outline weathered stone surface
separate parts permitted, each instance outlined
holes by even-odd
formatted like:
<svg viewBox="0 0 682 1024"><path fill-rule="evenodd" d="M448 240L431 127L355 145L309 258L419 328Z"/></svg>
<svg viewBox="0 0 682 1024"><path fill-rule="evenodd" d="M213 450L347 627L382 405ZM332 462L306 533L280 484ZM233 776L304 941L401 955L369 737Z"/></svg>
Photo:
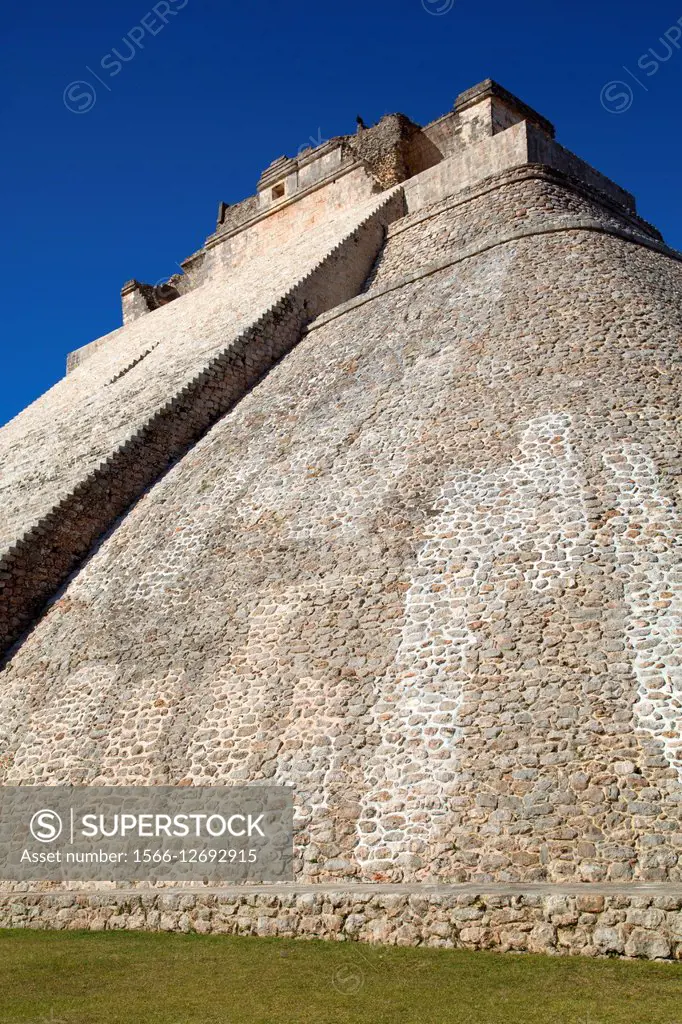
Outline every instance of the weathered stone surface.
<svg viewBox="0 0 682 1024"><path fill-rule="evenodd" d="M631 933L625 945L625 951L628 956L635 957L641 957L649 959L656 959L669 958L671 951L671 946L667 937L664 933L648 931L637 927Z"/></svg>
<svg viewBox="0 0 682 1024"><path fill-rule="evenodd" d="M230 341L219 333L199 346L187 345L182 333L163 338L162 369L147 360L160 346L162 338L149 339L146 349L106 381L96 379L110 350L94 353L84 370L74 372L47 394L51 421L44 416L40 400L9 424L0 435L0 451L4 443L5 470L0 489L8 519L0 529L0 656L40 611L41 607L93 544L127 507L241 398L296 344L309 320L359 291L383 241L385 225L404 208L400 190L383 196L355 212L356 224L348 233L352 220L337 218L307 241L300 255L312 268ZM250 280L234 283L244 311L252 300L255 304L271 291L277 275L249 296L249 287L257 281L253 273ZM214 305L212 330L220 332L235 314L234 303L225 303L218 292L209 296ZM190 296L183 316L197 316L197 296L206 300L206 288ZM73 404L87 381L90 385L87 403ZM28 445L26 438L42 418L44 423ZM136 372L144 359L142 377ZM337 244L328 248L336 233ZM135 329L129 328L128 345Z"/></svg>
<svg viewBox="0 0 682 1024"><path fill-rule="evenodd" d="M564 955L574 953L593 956L622 956L647 959L682 958L682 934L678 929L680 915L672 915L656 928L607 925L613 907L633 903L636 897L605 895L605 909L590 922L561 928L547 923L557 896L521 892L512 898L483 892L468 897L475 905L476 918L452 914L451 895L430 895L428 899L402 896L375 896L370 892L326 889L317 893L301 891L275 895L258 890L252 894L224 891L219 894L197 892L190 897L170 897L157 892L110 892L105 899L81 893L75 906L62 907L61 897L49 893L14 896L11 902L0 900L0 927L75 928L97 931L121 929L211 934L278 936L401 945L415 945L478 949L492 948ZM562 896L566 910L577 920L579 895ZM515 905L513 915L502 916L497 904L512 899Z"/></svg>
<svg viewBox="0 0 682 1024"><path fill-rule="evenodd" d="M519 140L547 126L518 123L482 119L472 144L469 176L457 187L455 171L468 160L464 131L449 156L405 182L409 214L393 222L371 273L296 339L291 352L230 409L211 409L211 429L145 492L84 562L7 660L0 674L0 778L9 783L224 784L273 780L296 790L296 872L301 884L334 883L338 896L306 893L267 905L260 894L198 912L157 898L115 914L121 926L322 935L376 941L656 957L678 956L680 904L676 894L604 896L604 884L682 881L681 571L679 561L681 261L636 214L630 197L567 154L547 149L553 166L513 162ZM340 213L267 264L260 248L233 271L244 291L225 301L225 277L216 277L120 331L0 434L8 472L0 487L6 539L75 482L136 423L253 313L262 296L278 293L347 226L352 233L382 202L376 195L369 206ZM409 896L343 897L344 883L429 882L517 883L518 897ZM397 120L386 124L372 159L391 182L410 170L406 142L418 136ZM3 920L63 921L29 896L15 894ZM593 892L524 896L524 883L591 883ZM100 512L107 496L94 489L82 507ZM100 903L91 920L109 928ZM485 174L484 154L501 157Z"/></svg>

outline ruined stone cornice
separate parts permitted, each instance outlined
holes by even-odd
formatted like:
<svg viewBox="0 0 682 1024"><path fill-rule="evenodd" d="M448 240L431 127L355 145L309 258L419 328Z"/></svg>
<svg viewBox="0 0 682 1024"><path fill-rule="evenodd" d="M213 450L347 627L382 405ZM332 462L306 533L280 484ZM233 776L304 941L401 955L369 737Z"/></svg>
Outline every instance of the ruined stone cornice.
<svg viewBox="0 0 682 1024"><path fill-rule="evenodd" d="M362 162L358 160L353 161L341 166L325 177L320 179L308 187L297 192L292 196L279 202L276 206L262 211L250 218L231 230L215 232L207 238L204 247L181 264L183 268L189 260L195 260L206 251L243 232L258 223L296 203L303 198L314 193L349 173L363 166Z"/></svg>
<svg viewBox="0 0 682 1024"><path fill-rule="evenodd" d="M550 138L554 139L556 135L556 129L550 121L492 79L487 79L457 96L453 109L455 113L460 113L488 98L494 98L498 99L507 106L522 115L523 119L530 121L543 130Z"/></svg>
<svg viewBox="0 0 682 1024"><path fill-rule="evenodd" d="M276 184L284 179L290 174L296 171L298 166L295 158L281 156L272 163L261 175L257 183L257 191L263 191L268 187Z"/></svg>

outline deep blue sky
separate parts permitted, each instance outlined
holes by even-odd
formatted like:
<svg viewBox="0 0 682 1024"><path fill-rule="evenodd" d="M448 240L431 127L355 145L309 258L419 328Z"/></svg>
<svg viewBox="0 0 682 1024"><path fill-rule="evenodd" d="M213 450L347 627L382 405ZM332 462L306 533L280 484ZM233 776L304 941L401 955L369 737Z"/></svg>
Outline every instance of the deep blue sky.
<svg viewBox="0 0 682 1024"><path fill-rule="evenodd" d="M682 249L682 218L679 201L682 136L678 101L682 79L682 49L672 48L672 56L656 70L649 48L666 57L660 38L682 18L682 1L600 0L516 0L345 0L341 3L267 0L170 0L166 26L149 16L141 50L115 75L114 48L129 56L123 37L142 22L156 1L31 0L3 6L0 111L5 156L0 163L2 206L2 355L0 363L0 424L7 420L63 375L66 353L120 325L120 286L131 276L153 283L171 274L214 228L218 200L234 202L254 192L259 173L279 154L294 155L303 144L354 131L357 112L369 122L398 109L424 124L447 110L459 92L491 76L556 122L559 140L638 195L640 212L660 228L669 242ZM621 78L633 88L631 108L622 114L608 113L599 101L604 85ZM79 79L96 87L96 102L88 113L71 113L64 104L64 90ZM617 109L628 100L622 86L613 86L604 96ZM73 106L83 108L89 99L82 84L69 93ZM106 83L96 82L87 65Z"/></svg>

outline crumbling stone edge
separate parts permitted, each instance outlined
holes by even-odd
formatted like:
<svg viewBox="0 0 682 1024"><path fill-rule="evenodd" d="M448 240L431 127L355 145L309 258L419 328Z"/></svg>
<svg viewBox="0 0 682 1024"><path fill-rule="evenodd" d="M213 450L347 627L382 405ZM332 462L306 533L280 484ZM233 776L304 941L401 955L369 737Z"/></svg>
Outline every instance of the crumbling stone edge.
<svg viewBox="0 0 682 1024"><path fill-rule="evenodd" d="M225 414L302 338L308 322L361 291L381 247L388 223L405 213L404 192L399 186L381 196L371 210L309 273L299 280L238 337L232 340L166 403L151 414L146 423L118 447L0 557L0 657L7 652L40 613L48 600L87 555L96 541L132 503Z"/></svg>
<svg viewBox="0 0 682 1024"><path fill-rule="evenodd" d="M654 960L682 960L682 893L663 894L519 892L515 894L485 893L424 893L349 891L339 887L338 891L277 893L185 892L14 893L0 896L0 928L18 928L103 931L120 930L320 939L378 944L523 952L598 957L608 956Z"/></svg>

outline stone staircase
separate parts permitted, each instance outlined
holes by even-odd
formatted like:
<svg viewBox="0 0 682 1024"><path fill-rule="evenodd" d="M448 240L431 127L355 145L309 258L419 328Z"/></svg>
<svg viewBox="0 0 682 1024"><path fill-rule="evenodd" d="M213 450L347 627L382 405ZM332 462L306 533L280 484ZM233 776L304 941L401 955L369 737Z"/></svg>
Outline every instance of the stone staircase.
<svg viewBox="0 0 682 1024"><path fill-rule="evenodd" d="M164 402L149 411L145 420L95 468L87 470L85 461L81 478L0 555L0 655L4 655L40 613L46 602L89 553L95 543L157 479L227 412L301 339L307 325L321 314L359 294L381 248L388 224L404 214L404 195L401 186L379 196L367 212L366 206L358 215L358 222L314 267L287 290L259 318L207 358L203 367Z"/></svg>

